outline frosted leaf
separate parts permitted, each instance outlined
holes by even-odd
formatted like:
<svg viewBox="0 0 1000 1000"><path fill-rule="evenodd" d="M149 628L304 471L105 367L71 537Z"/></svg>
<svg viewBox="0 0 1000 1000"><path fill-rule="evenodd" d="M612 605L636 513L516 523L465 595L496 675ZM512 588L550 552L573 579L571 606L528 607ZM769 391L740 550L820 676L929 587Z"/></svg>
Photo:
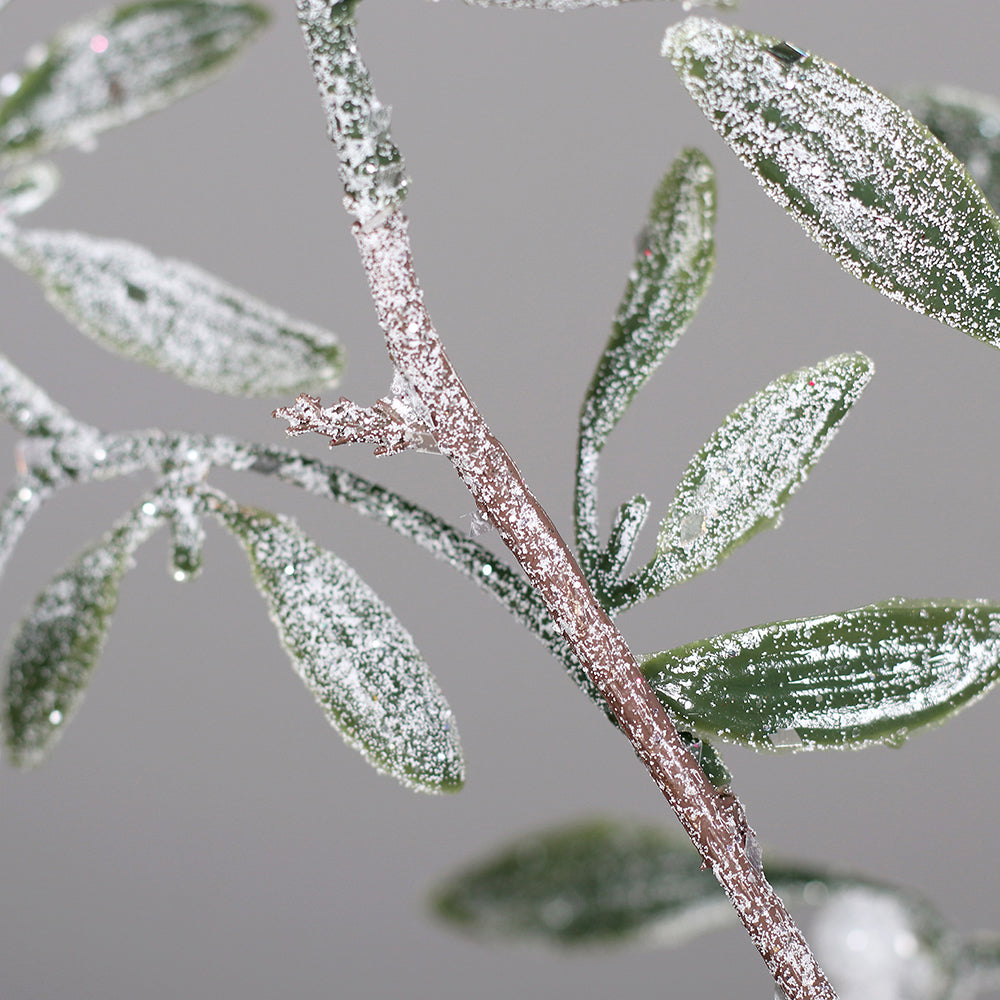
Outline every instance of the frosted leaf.
<svg viewBox="0 0 1000 1000"><path fill-rule="evenodd" d="M640 495L621 505L614 520L606 548L598 567L598 575L602 582L612 583L617 581L624 569L631 555L635 543L648 515L649 502L645 497Z"/></svg>
<svg viewBox="0 0 1000 1000"><path fill-rule="evenodd" d="M900 745L915 729L940 723L985 694L1000 677L1000 606L984 602L922 601L897 599L838 614L767 624L700 641L645 658L641 668L660 699L685 729L761 749L774 749L773 734L795 730L802 749L858 748L877 743Z"/></svg>
<svg viewBox="0 0 1000 1000"><path fill-rule="evenodd" d="M718 564L735 548L764 528L774 525L790 495L799 487L871 377L873 365L863 354L836 356L817 365L779 377L732 413L689 463L659 530L656 556L625 588L633 590L632 600L655 593Z"/></svg>
<svg viewBox="0 0 1000 1000"><path fill-rule="evenodd" d="M9 650L7 683L3 694L4 732L9 755L16 765L37 764L61 734L81 700L103 646L116 604L121 580L132 563L132 554L160 522L139 509L122 520L105 536L82 553L45 586L22 621Z"/></svg>
<svg viewBox="0 0 1000 1000"><path fill-rule="evenodd" d="M895 301L996 346L1000 341L1000 221L962 165L916 120L883 95L826 61L773 38L752 34L714 21L692 17L668 30L663 45L688 90L716 128L773 199L795 217L810 235L846 268Z"/></svg>
<svg viewBox="0 0 1000 1000"><path fill-rule="evenodd" d="M0 354L0 413L16 430L25 435L46 438L57 436L72 436L84 427L73 418L65 408L54 402L44 390L25 375L4 356Z"/></svg>
<svg viewBox="0 0 1000 1000"><path fill-rule="evenodd" d="M482 860L450 876L433 894L437 915L456 928L482 937L520 938L565 947L609 946L631 943L665 946L680 944L710 930L735 924L736 916L711 871L701 869L700 858L689 842L654 826L622 821L587 820L515 839ZM821 869L769 860L766 867L769 880L783 896L803 896L807 887L855 885L860 880L841 877Z"/></svg>
<svg viewBox="0 0 1000 1000"><path fill-rule="evenodd" d="M637 939L676 943L733 920L731 910L712 873L699 870L699 858L692 847L655 827L606 821L594 821L558 828L514 841L484 860L452 876L436 890L434 903L437 914L458 928L480 936L527 938L564 946L610 945Z"/></svg>
<svg viewBox="0 0 1000 1000"><path fill-rule="evenodd" d="M580 418L576 494L577 534L583 556L597 545L597 491L598 457L608 437L634 397L682 335L706 291L714 264L715 179L710 162L696 149L687 149L680 155L655 191L646 225L641 237L635 264L613 324L612 333L587 390Z"/></svg>
<svg viewBox="0 0 1000 1000"><path fill-rule="evenodd" d="M78 328L109 350L148 364L200 388L240 396L285 395L337 381L344 355L333 333L289 316L189 263L158 258L142 247L124 241L100 239L81 233L10 229L0 232L0 251L39 282L50 303Z"/></svg>
<svg viewBox="0 0 1000 1000"><path fill-rule="evenodd" d="M266 11L254 5L210 2L206 0L157 0L106 9L64 27L21 72L19 86L0 105L0 158L7 161L67 147L89 144L98 133L161 109L210 82L267 21Z"/></svg>
<svg viewBox="0 0 1000 1000"><path fill-rule="evenodd" d="M253 459L242 467L306 488L311 493L347 505L360 515L383 524L454 568L479 589L492 595L530 632L536 636L565 668L577 685L605 712L606 704L554 623L542 600L520 572L498 560L494 554L461 531L400 495L346 470L297 454L260 446L252 446Z"/></svg>
<svg viewBox="0 0 1000 1000"><path fill-rule="evenodd" d="M414 789L437 792L458 790L464 781L464 763L453 714L408 633L369 587L343 561L315 545L291 520L263 511L221 505L218 515L244 546L250 558L256 583L264 596L282 642L300 676L321 705L332 725L378 769L389 773Z"/></svg>
<svg viewBox="0 0 1000 1000"><path fill-rule="evenodd" d="M339 173L346 192L345 206L363 226L373 226L402 203L408 182L401 153L392 140L389 132L390 110L375 96L368 71L357 49L354 16L357 0L297 0L298 16L311 58L313 71L326 116L329 136L336 146L340 167Z"/></svg>
<svg viewBox="0 0 1000 1000"><path fill-rule="evenodd" d="M58 188L60 181L59 172L51 162L41 161L19 166L6 174L3 179L3 190L0 194L0 217L13 218L25 215L39 208L48 201Z"/></svg>
<svg viewBox="0 0 1000 1000"><path fill-rule="evenodd" d="M995 209L1000 205L1000 100L991 96L975 93L951 86L940 86L931 88L910 88L899 94L899 101L963 162L967 170L980 187Z"/></svg>
<svg viewBox="0 0 1000 1000"><path fill-rule="evenodd" d="M841 1000L944 1000L953 996L957 978L955 951L949 935L939 916L928 907L916 905L904 896L870 887L852 887L835 892L816 914L810 940L822 965Z"/></svg>

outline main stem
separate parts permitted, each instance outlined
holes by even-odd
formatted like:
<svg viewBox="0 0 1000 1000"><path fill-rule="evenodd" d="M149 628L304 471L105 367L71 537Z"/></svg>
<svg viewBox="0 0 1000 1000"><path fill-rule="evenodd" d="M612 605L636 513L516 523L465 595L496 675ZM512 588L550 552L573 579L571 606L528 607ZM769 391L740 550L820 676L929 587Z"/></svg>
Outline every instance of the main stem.
<svg viewBox="0 0 1000 1000"><path fill-rule="evenodd" d="M577 562L544 509L529 490L511 457L488 427L451 364L427 313L412 261L405 217L397 210L375 226L353 226L391 360L411 386L441 452L450 459L462 479L536 589L638 755L678 817L704 861L722 885L773 976L790 1000L835 1000L835 994L791 916L760 870L753 841L738 798L713 787L682 743L670 719L644 677L623 636L597 602Z"/></svg>

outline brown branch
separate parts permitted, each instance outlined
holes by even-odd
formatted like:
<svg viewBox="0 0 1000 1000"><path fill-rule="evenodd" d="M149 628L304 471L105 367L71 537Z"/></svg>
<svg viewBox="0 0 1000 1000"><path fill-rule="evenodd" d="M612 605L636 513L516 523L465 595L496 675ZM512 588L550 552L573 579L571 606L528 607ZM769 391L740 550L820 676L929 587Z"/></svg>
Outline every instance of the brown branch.
<svg viewBox="0 0 1000 1000"><path fill-rule="evenodd" d="M707 867L711 868L733 904L775 980L790 1000L834 1000L835 994L783 904L762 874L755 838L746 821L742 805L732 793L714 788L682 743L668 715L643 676L621 633L599 605L574 557L543 508L528 489L514 462L483 420L446 355L425 308L411 258L405 217L398 210L375 227L355 224L354 230L392 362L407 381L440 452L447 456L544 601L561 633L566 637L621 728L679 818Z"/></svg>

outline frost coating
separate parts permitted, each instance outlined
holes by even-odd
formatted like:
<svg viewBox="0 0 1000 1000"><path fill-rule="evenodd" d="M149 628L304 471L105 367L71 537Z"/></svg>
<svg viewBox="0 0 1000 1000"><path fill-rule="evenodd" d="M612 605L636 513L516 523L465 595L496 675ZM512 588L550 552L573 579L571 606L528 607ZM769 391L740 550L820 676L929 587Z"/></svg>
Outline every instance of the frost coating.
<svg viewBox="0 0 1000 1000"><path fill-rule="evenodd" d="M109 350L151 365L196 386L221 393L256 396L289 393L336 380L342 368L342 351L334 334L288 315L188 263L158 258L144 248L124 241L100 239L80 233L7 228L0 233L0 251L39 282L50 303L66 316L68 320Z"/></svg>
<svg viewBox="0 0 1000 1000"><path fill-rule="evenodd" d="M942 722L983 695L1000 679L1000 606L979 601L943 602L893 600L834 615L768 624L704 640L645 658L642 669L655 692L686 727L760 749L774 749L774 735L794 730L802 749L858 748L875 743L900 744L914 729Z"/></svg>
<svg viewBox="0 0 1000 1000"><path fill-rule="evenodd" d="M14 637L9 655L8 676L3 697L4 733L10 757L16 765L37 764L60 735L79 704L102 649L116 604L121 579L132 564L131 556L161 522L154 514L147 514L144 505L119 522L114 529L70 563L39 594Z"/></svg>
<svg viewBox="0 0 1000 1000"><path fill-rule="evenodd" d="M86 144L103 131L159 110L210 82L225 65L265 25L268 16L262 8L246 4L202 2L198 0L162 0L106 9L67 26L44 47L42 59L34 61L21 72L18 86L0 106L0 158L7 161L73 145Z"/></svg>
<svg viewBox="0 0 1000 1000"><path fill-rule="evenodd" d="M734 549L762 529L775 524L790 495L800 486L870 379L873 365L863 354L838 356L776 379L730 415L689 463L658 533L656 557L622 588L631 591L630 602L657 592L718 564Z"/></svg>
<svg viewBox="0 0 1000 1000"><path fill-rule="evenodd" d="M838 259L844 268L898 302L996 346L1000 341L1000 223L980 190L961 165L920 123L884 96L828 62L772 38L756 35L709 20L691 17L667 31L662 52L671 59L685 85L714 126L774 200L793 215L812 238Z"/></svg>
<svg viewBox="0 0 1000 1000"><path fill-rule="evenodd" d="M612 333L588 387L580 417L576 493L576 515L578 540L584 565L589 571L598 539L597 516L597 483L599 455L609 435L633 399L683 333L708 287L714 264L715 179L711 165L699 150L687 149L679 156L654 193L646 227L640 237L639 251L612 328Z"/></svg>
<svg viewBox="0 0 1000 1000"><path fill-rule="evenodd" d="M995 209L1000 203L1000 102L995 97L976 93L952 86L941 86L932 88L910 88L899 94L899 102L930 130L964 165Z"/></svg>
<svg viewBox="0 0 1000 1000"><path fill-rule="evenodd" d="M266 512L237 507L217 494L217 514L245 547L253 567L255 579L295 668L324 709L331 724L376 767L391 774L405 784L423 791L453 791L461 787L464 779L464 764L453 714L406 630L350 567L309 540L291 520Z"/></svg>
<svg viewBox="0 0 1000 1000"><path fill-rule="evenodd" d="M328 133L337 150L340 176L346 192L345 207L364 227L373 226L402 202L407 184L402 156L389 135L390 111L375 96L367 69L357 50L354 11L357 0L297 0L298 16L311 58L313 71L327 119Z"/></svg>

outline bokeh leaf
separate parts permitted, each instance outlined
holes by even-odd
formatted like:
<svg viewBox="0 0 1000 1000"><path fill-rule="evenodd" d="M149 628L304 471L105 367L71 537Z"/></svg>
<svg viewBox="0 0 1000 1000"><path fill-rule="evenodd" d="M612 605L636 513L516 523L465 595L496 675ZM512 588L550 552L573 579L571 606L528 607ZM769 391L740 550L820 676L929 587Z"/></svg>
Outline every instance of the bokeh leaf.
<svg viewBox="0 0 1000 1000"><path fill-rule="evenodd" d="M965 165L966 169L979 185L995 210L1000 206L1000 101L996 97L975 93L951 85L927 88L908 88L898 95L899 102L930 130Z"/></svg>
<svg viewBox="0 0 1000 1000"><path fill-rule="evenodd" d="M0 216L8 218L17 218L36 210L48 201L58 188L60 181L58 170L53 164L47 161L38 161L17 166L3 176L0 194Z"/></svg>
<svg viewBox="0 0 1000 1000"><path fill-rule="evenodd" d="M337 381L344 355L335 335L312 324L296 319L190 264L175 260L158 258L145 249L125 241L101 239L80 233L7 228L0 232L0 252L38 281L51 304L76 326L110 351L153 366L199 388L240 396L287 395Z"/></svg>
<svg viewBox="0 0 1000 1000"><path fill-rule="evenodd" d="M208 83L253 37L267 21L267 12L256 5L208 2L204 0L155 0L106 9L67 26L34 56L20 74L20 87L0 104L0 161L5 162L91 141L97 134L162 108Z"/></svg>
<svg viewBox="0 0 1000 1000"><path fill-rule="evenodd" d="M842 613L763 625L704 640L647 657L641 666L652 687L683 728L764 750L782 746L800 749L858 748L877 743L899 744L916 729L940 723L985 694L1000 676L1000 605L978 602L895 600Z"/></svg>
<svg viewBox="0 0 1000 1000"><path fill-rule="evenodd" d="M432 898L437 914L454 927L479 936L529 939L559 946L607 946L638 942L670 946L735 921L735 913L710 871L701 869L699 857L689 841L672 836L659 827L623 821L592 820L556 828L514 840L485 859L454 874L441 884ZM782 895L800 893L808 885L816 895L825 889L858 884L860 880L838 876L820 868L769 862L766 866L768 877Z"/></svg>
<svg viewBox="0 0 1000 1000"><path fill-rule="evenodd" d="M464 780L464 762L452 712L408 633L369 587L346 564L311 541L291 520L268 512L219 503L218 514L248 552L257 585L265 599L282 642L297 671L325 711L328 719L374 766L416 789L435 792L459 790Z"/></svg>
<svg viewBox="0 0 1000 1000"><path fill-rule="evenodd" d="M714 265L715 178L711 165L700 151L688 148L678 157L655 191L632 273L614 321L611 334L586 393L580 417L576 493L576 522L581 554L597 548L597 459L608 437L634 397L682 335L706 291Z"/></svg>
<svg viewBox="0 0 1000 1000"><path fill-rule="evenodd" d="M37 764L60 735L80 702L102 649L116 604L121 581L132 562L132 555L159 523L155 516L139 509L120 521L108 534L82 552L40 592L14 636L8 659L8 675L3 699L4 734L10 758L18 765Z"/></svg>
<svg viewBox="0 0 1000 1000"><path fill-rule="evenodd" d="M873 374L872 363L863 354L841 355L776 379L732 413L692 459L681 480L672 503L659 528L656 556L621 588L631 604L718 564L735 548L764 528L775 524L790 495L799 487Z"/></svg>
<svg viewBox="0 0 1000 1000"><path fill-rule="evenodd" d="M717 130L776 202L790 212L810 235L849 271L896 301L996 346L1000 343L1000 222L976 184L955 157L922 125L892 101L831 63L779 40L693 16L668 30L662 46L691 94Z"/></svg>

